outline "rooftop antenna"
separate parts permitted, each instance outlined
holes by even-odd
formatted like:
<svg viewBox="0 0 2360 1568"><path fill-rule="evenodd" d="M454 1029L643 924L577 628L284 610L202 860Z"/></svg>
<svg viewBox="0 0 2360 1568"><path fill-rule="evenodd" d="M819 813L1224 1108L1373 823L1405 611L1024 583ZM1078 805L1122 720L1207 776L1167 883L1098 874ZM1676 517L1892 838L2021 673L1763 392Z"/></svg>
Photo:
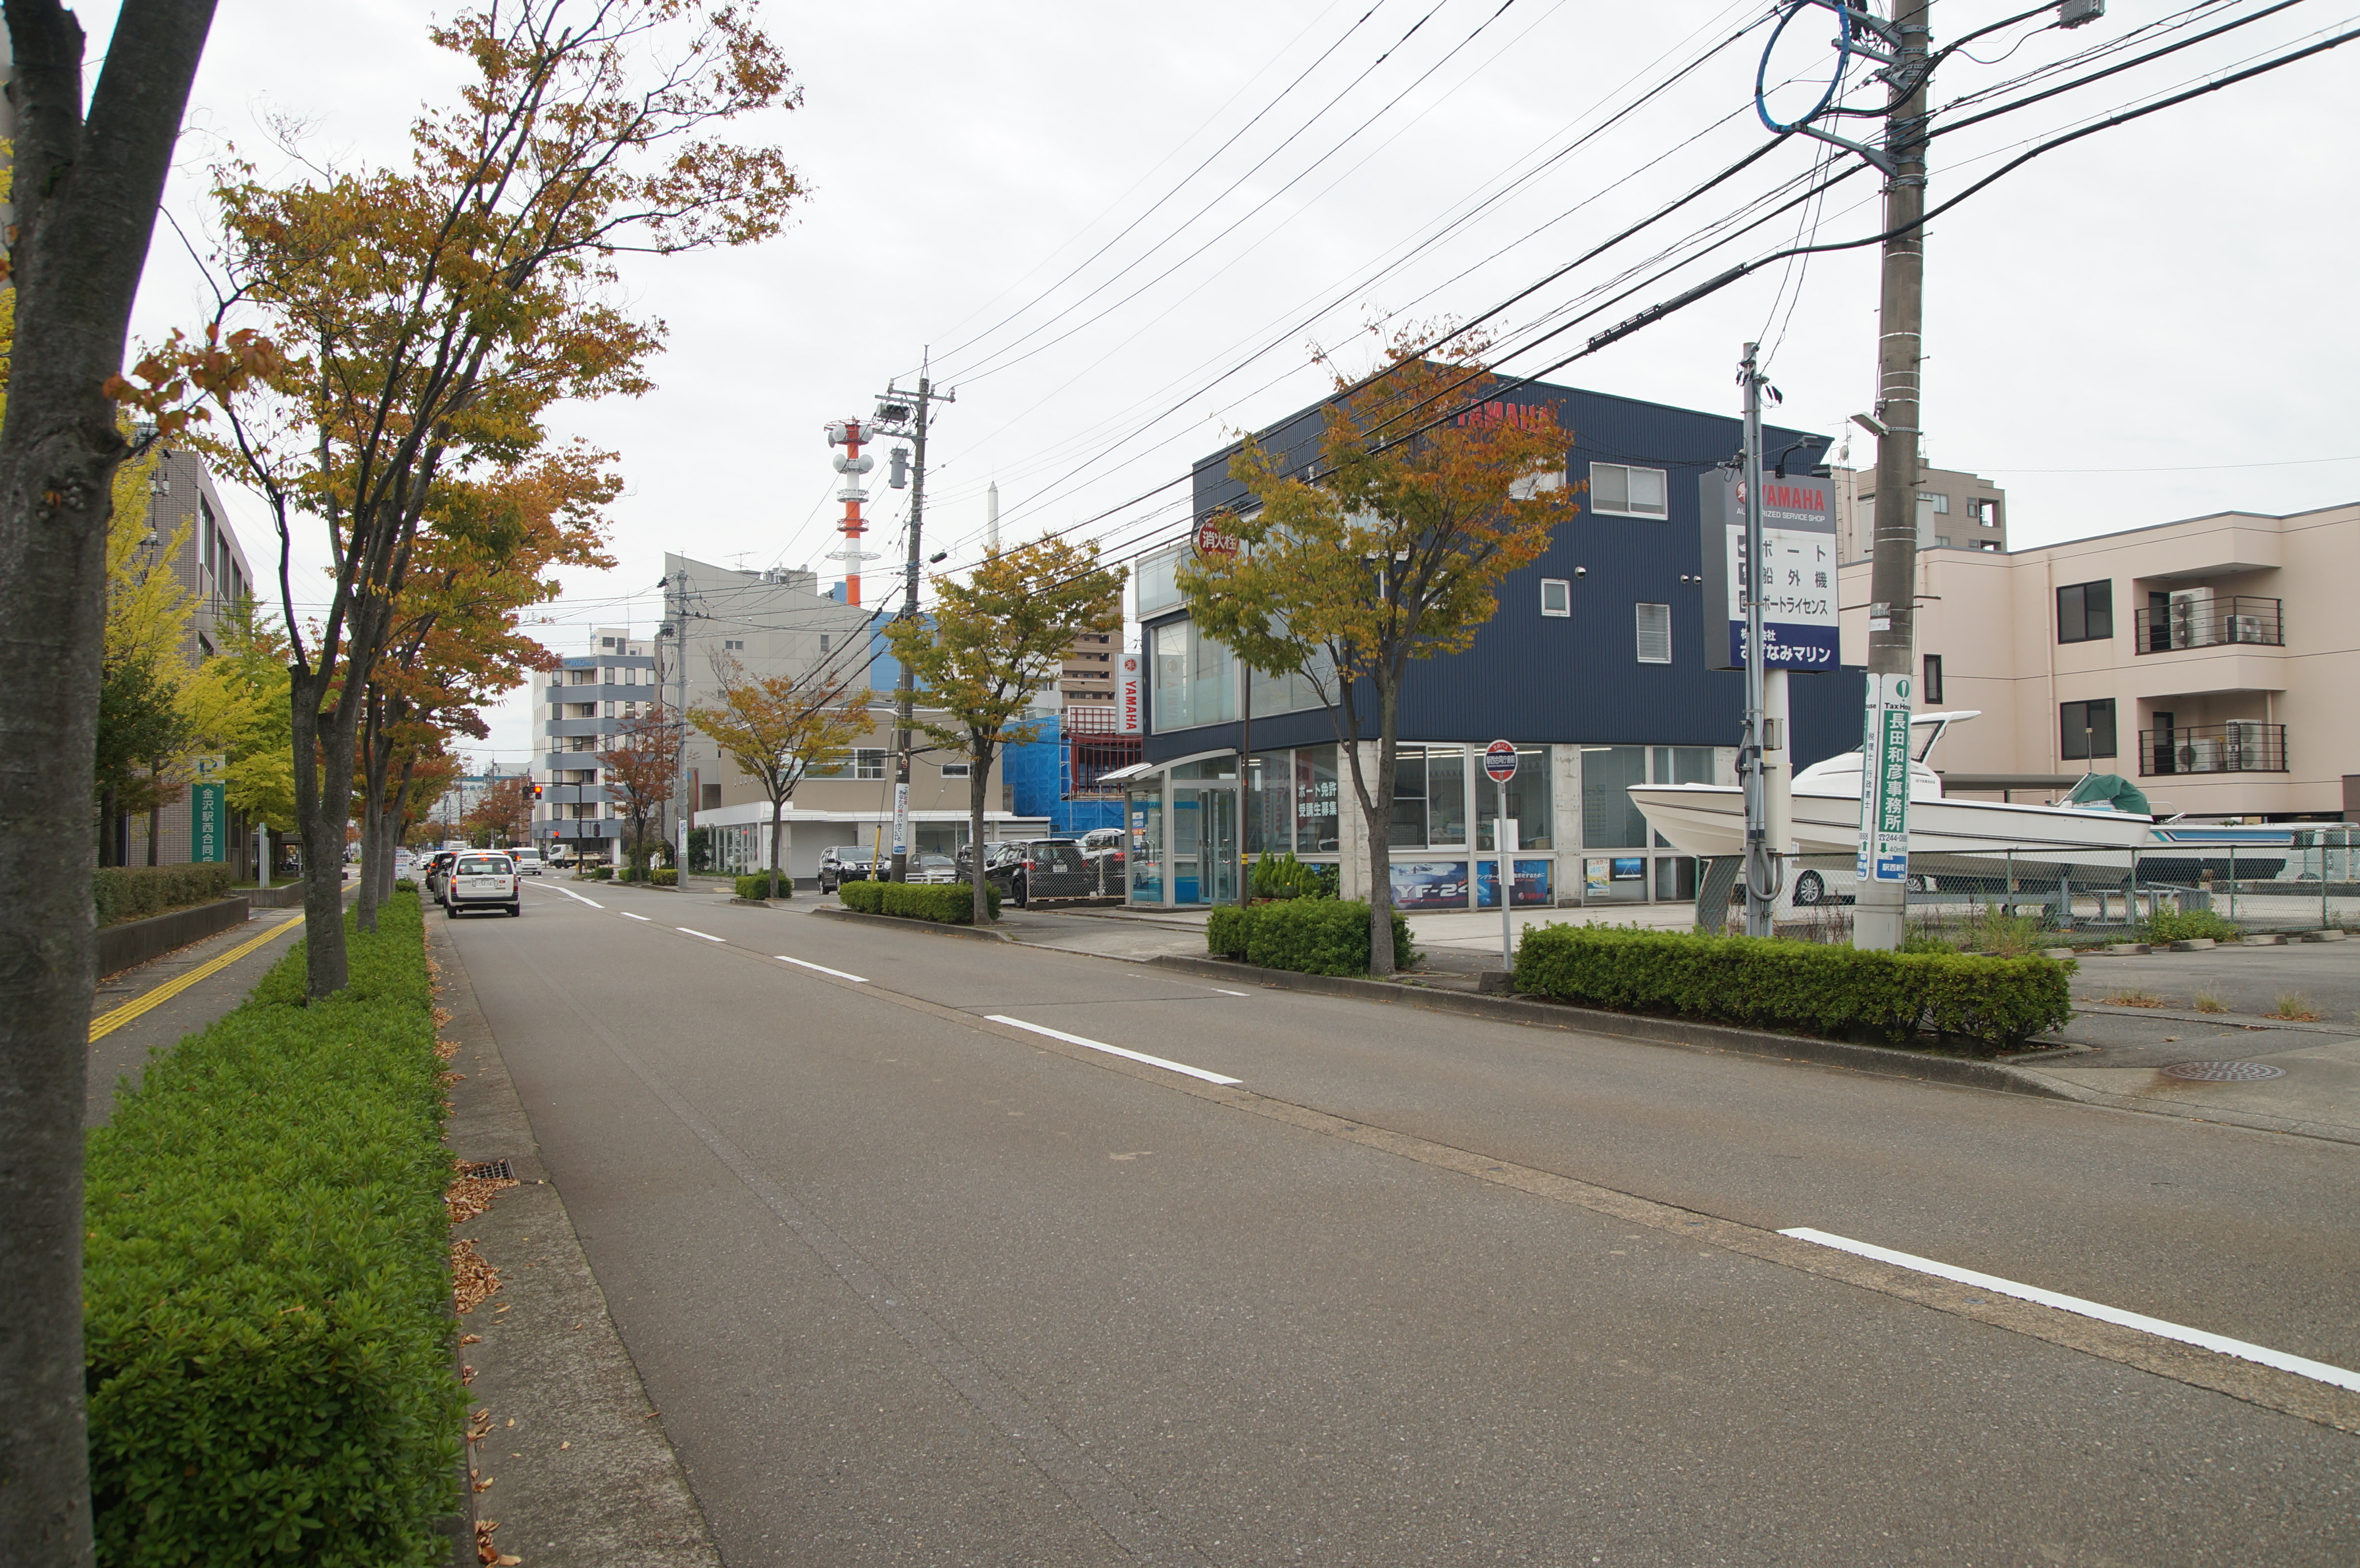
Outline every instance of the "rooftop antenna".
<svg viewBox="0 0 2360 1568"><path fill-rule="evenodd" d="M986 542L988 553L998 554L1000 548L999 512L999 496L996 480L988 485L987 499Z"/></svg>

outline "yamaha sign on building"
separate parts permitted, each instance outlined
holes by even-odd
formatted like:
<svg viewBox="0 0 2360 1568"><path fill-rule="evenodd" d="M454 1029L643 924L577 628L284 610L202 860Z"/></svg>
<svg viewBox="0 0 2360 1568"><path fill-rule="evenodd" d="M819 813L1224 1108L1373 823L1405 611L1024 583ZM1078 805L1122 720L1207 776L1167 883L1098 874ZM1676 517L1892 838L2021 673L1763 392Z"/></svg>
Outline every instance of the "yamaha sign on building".
<svg viewBox="0 0 2360 1568"><path fill-rule="evenodd" d="M1836 589L1837 550L1833 482L1820 477L1774 478L1765 475L1762 502L1762 560L1758 564L1764 593L1765 666L1795 670L1833 670L1840 664ZM1720 670L1745 668L1745 593L1752 577L1744 557L1745 507L1743 474L1716 467L1700 474L1701 561L1708 620L1726 620L1726 638L1708 638L1707 667Z"/></svg>

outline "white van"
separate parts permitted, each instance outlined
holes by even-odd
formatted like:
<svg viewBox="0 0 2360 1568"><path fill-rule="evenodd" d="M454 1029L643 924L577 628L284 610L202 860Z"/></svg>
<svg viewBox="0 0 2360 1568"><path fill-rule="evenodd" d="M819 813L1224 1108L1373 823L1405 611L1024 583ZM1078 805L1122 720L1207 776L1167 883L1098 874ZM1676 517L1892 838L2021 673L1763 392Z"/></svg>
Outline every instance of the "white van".
<svg viewBox="0 0 2360 1568"><path fill-rule="evenodd" d="M539 876L543 874L543 862L539 851L535 848L526 847L507 851L514 863L517 874L527 876Z"/></svg>

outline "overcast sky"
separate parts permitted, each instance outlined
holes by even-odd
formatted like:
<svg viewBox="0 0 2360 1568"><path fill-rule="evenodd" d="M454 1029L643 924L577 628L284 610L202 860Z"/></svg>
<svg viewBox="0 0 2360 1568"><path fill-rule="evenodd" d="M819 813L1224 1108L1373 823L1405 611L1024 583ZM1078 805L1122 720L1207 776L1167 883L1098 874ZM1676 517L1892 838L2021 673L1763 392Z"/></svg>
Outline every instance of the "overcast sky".
<svg viewBox="0 0 2360 1568"><path fill-rule="evenodd" d="M1496 305L1766 139L1750 102L1768 29L1761 26L1604 131L1601 122L1766 11L1761 1L1202 0L1192 5L771 3L759 13L803 83L804 104L741 131L783 147L812 189L789 230L759 248L632 265L631 304L671 329L647 398L561 410L556 429L619 450L631 489L616 512L615 572L574 578L537 631L559 652L582 652L594 626L651 626L662 553L829 570L835 485L821 426L867 410L890 377L910 385L924 351L957 398L938 421L925 544L971 558L995 478L1008 538L1076 525L1121 549L1173 532L1177 480L1193 459L1317 397L1327 384L1313 347L1366 365L1365 322L1466 319ZM2019 547L2234 508L2280 514L2351 500L2360 485L2351 376L2356 43L2044 156L1928 226L1926 457L2003 484ZM399 162L421 102L449 97L459 77L424 29L450 9L373 0L223 0L168 205L192 236L206 230L205 169L229 142L275 173L263 126L291 114L341 163ZM1834 433L1874 396L1876 264L1873 247L1765 271L1550 378L1677 406L1733 410L1740 343L1771 342L1783 423ZM1510 348L1585 310L1602 313L1506 362L1526 374L1575 349L1589 333L1731 264L1791 243L1811 219L1822 242L1874 233L1876 179L1866 172L1674 274L1644 264L1813 167L1826 149L1797 137L1692 207L1531 295L1498 319ZM2207 43L1938 141L1929 199L1939 203L2035 141L2350 27L2350 4L2311 0ZM2177 6L2114 0L2104 20L2070 32L2005 29L1943 64L1935 102L2002 89L1938 126L2063 79L2003 84L2088 48L2165 42L2263 10L2260 0ZM168 228L154 248L134 336L203 318L205 283ZM1790 28L1769 70L1773 83L1827 70L1831 17L1814 11ZM1996 0L1938 0L1938 43L2023 9ZM519 694L474 756L516 765L531 751ZM259 506L229 497L248 555L266 572L277 550ZM880 486L886 520L870 543L894 559L902 497ZM95 64L114 7L84 5Z"/></svg>

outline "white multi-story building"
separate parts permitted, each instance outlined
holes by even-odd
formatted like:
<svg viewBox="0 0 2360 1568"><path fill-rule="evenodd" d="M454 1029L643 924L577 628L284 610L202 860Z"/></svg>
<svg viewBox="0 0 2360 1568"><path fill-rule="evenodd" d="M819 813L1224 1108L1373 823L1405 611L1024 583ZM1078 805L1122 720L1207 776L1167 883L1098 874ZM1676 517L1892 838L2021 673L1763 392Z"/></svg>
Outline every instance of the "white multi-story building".
<svg viewBox="0 0 2360 1568"><path fill-rule="evenodd" d="M657 702L657 662L649 639L637 639L621 628L598 628L590 654L564 658L557 670L534 673L531 685L535 730L543 744L530 769L543 794L533 809L532 843L552 859L614 860L629 826L604 777L600 755L618 743L626 721L652 712ZM651 838L661 830L651 823Z"/></svg>

